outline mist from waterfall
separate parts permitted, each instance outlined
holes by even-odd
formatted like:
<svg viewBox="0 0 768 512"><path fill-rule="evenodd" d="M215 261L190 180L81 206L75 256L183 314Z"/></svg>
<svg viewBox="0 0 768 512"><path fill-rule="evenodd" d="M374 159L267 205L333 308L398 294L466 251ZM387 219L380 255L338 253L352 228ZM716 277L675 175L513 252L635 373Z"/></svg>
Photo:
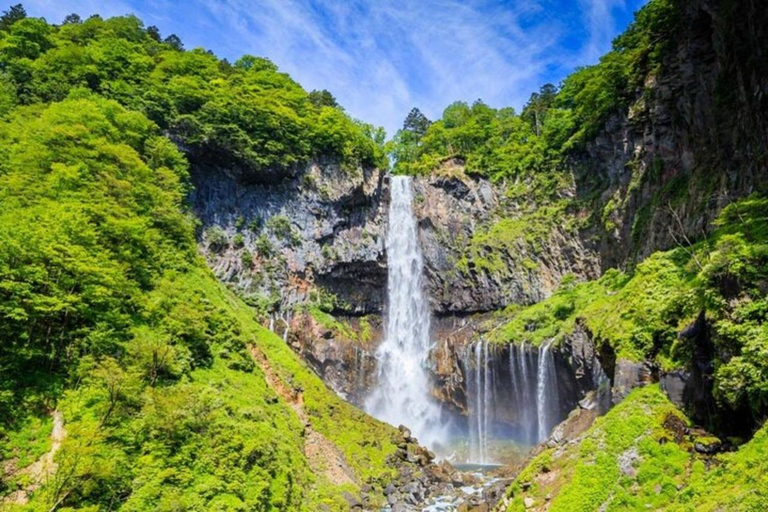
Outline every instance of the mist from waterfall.
<svg viewBox="0 0 768 512"><path fill-rule="evenodd" d="M428 367L430 347L430 313L426 296L423 289L423 262L418 240L417 224L412 211L411 178L396 176L390 182L391 198L389 208L389 225L386 242L388 265L388 304L385 337L376 354L378 365L377 383L365 404L365 409L374 416L395 426L402 424L408 426L421 443L434 449L447 438L447 427L441 419L441 409L432 396Z"/></svg>

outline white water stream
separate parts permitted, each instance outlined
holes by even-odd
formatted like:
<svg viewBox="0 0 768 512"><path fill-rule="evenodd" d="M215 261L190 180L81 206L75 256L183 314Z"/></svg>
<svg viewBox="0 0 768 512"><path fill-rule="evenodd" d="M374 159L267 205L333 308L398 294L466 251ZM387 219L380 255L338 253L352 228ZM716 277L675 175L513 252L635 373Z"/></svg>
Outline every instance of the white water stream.
<svg viewBox="0 0 768 512"><path fill-rule="evenodd" d="M377 384L366 401L365 409L374 416L395 426L402 424L408 426L421 443L433 449L446 439L447 427L442 421L440 407L432 397L428 368L430 341L430 312L427 299L423 289L423 262L418 240L417 224L412 211L412 194L410 177L391 177L391 199L389 209L389 227L386 242L388 265L388 305L385 338L377 350L378 372Z"/></svg>

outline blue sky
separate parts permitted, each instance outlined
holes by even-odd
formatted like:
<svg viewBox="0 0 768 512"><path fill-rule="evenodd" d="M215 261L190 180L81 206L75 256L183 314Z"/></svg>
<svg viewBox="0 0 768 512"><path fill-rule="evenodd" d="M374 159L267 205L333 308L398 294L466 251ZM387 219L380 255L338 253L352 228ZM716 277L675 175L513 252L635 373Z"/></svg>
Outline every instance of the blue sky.
<svg viewBox="0 0 768 512"><path fill-rule="evenodd" d="M329 89L352 116L386 128L391 136L412 107L419 107L431 120L439 117L444 107L456 100L473 101L480 98L494 107L511 106L520 109L532 91L548 81L556 84L577 66L594 63L609 49L612 39L625 29L644 0L186 0L22 0L29 15L43 17L56 24L73 11L84 17L99 12L103 17L134 13L148 25L157 25L164 36L176 32L188 48L201 46L233 61L245 53L268 57L307 89Z"/></svg>

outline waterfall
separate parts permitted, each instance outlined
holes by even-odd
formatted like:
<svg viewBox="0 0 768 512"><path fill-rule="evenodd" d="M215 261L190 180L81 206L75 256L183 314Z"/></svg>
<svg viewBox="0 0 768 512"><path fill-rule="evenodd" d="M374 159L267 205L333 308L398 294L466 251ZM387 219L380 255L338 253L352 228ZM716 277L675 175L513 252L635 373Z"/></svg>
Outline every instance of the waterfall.
<svg viewBox="0 0 768 512"><path fill-rule="evenodd" d="M537 413L538 441L540 442L546 439L549 435L550 430L554 427L553 420L559 420L555 416L558 410L552 410L559 405L558 401L556 380L556 372L554 364L554 359L550 350L553 340L547 340L539 349L537 380Z"/></svg>
<svg viewBox="0 0 768 512"><path fill-rule="evenodd" d="M509 369L511 384L509 391L517 428L517 439L527 444L535 444L547 438L551 429L562 419L560 411L560 398L558 392L557 376L552 348L553 341L549 340L537 348L523 344L509 344Z"/></svg>
<svg viewBox="0 0 768 512"><path fill-rule="evenodd" d="M509 362L513 396L512 401L520 428L519 435L521 441L527 443L535 442L533 413L536 403L536 398L533 388L536 383L529 378L529 369L531 354L524 344L519 345L511 344L509 348Z"/></svg>
<svg viewBox="0 0 768 512"><path fill-rule="evenodd" d="M431 395L428 368L428 359L430 348L430 313L427 300L423 290L423 263L417 235L417 225L411 207L412 199L411 178L391 177L391 199L389 207L389 227L386 240L388 264L388 306L385 337L376 352L378 363L378 382L366 401L365 409L374 416L393 425L406 424L421 442L433 448L446 438L446 426L442 424L440 408Z"/></svg>
<svg viewBox="0 0 768 512"><path fill-rule="evenodd" d="M467 381L467 397L469 432L469 461L482 464L494 463L493 457L489 456L488 443L490 436L490 428L494 416L496 381L493 361L495 357L495 349L485 341L479 341L466 347L463 359Z"/></svg>

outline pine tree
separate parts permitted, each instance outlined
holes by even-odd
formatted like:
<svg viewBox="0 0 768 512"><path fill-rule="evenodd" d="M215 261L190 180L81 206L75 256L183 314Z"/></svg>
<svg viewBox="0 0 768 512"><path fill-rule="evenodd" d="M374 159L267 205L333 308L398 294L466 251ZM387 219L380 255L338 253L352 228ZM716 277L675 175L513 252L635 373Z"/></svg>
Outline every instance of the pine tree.
<svg viewBox="0 0 768 512"><path fill-rule="evenodd" d="M420 137L426 134L427 130L431 123L427 117L417 108L413 108L406 117L403 126L403 130L410 132Z"/></svg>
<svg viewBox="0 0 768 512"><path fill-rule="evenodd" d="M21 20L27 18L26 12L22 4L15 4L17 5L11 6L9 10L3 11L3 14L0 18L0 30L5 31L9 31L12 25Z"/></svg>

